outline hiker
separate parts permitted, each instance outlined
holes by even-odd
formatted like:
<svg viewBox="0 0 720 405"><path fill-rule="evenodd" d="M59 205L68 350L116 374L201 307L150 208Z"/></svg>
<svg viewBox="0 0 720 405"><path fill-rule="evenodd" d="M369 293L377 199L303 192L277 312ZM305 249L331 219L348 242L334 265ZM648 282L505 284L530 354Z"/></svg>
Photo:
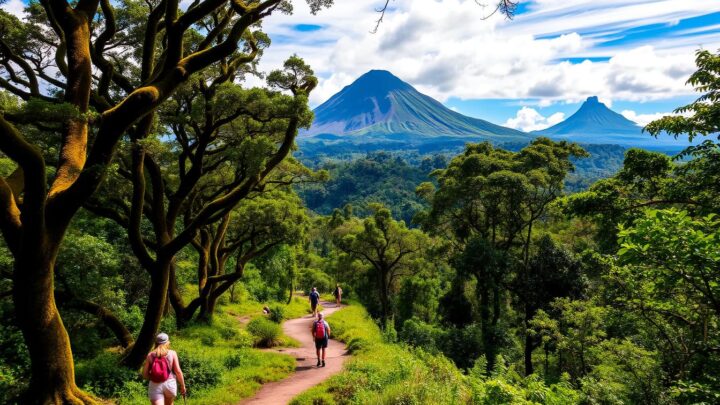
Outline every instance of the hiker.
<svg viewBox="0 0 720 405"><path fill-rule="evenodd" d="M338 283L333 293L333 297L334 296L336 300L336 304L339 305L341 304L342 290L339 284L340 283Z"/></svg>
<svg viewBox="0 0 720 405"><path fill-rule="evenodd" d="M317 320L313 322L311 332L313 336L315 344L318 361L317 362L317 367L325 367L326 349L328 346L329 338L331 331L329 324L325 321L322 313L318 313Z"/></svg>
<svg viewBox="0 0 720 405"><path fill-rule="evenodd" d="M319 303L320 297L316 287L313 287L309 297L313 317L318 315L318 311L317 308Z"/></svg>
<svg viewBox="0 0 720 405"><path fill-rule="evenodd" d="M155 347L148 355L142 372L143 378L149 380L148 396L152 405L172 405L177 394L177 385L179 381L181 396L186 397L186 388L183 375L177 354L174 350L170 350L170 343L168 335L164 333L159 333L156 338Z"/></svg>

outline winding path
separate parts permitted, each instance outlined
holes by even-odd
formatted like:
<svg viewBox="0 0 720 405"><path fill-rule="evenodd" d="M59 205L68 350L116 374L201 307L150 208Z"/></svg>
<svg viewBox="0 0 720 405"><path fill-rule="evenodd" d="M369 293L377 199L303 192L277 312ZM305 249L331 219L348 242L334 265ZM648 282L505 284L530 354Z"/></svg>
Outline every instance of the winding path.
<svg viewBox="0 0 720 405"><path fill-rule="evenodd" d="M313 339L310 330L314 319L311 314L300 318L285 321L282 326L285 334L299 341L302 347L297 348L279 349L274 351L291 355L296 358L296 371L287 378L279 381L264 384L254 397L242 401L240 405L275 405L288 404L294 397L311 388L323 382L332 376L342 371L344 362L350 357L343 343L331 339L326 352L326 367L316 368L317 360ZM327 316L343 307L323 300L321 303L324 308L323 314Z"/></svg>

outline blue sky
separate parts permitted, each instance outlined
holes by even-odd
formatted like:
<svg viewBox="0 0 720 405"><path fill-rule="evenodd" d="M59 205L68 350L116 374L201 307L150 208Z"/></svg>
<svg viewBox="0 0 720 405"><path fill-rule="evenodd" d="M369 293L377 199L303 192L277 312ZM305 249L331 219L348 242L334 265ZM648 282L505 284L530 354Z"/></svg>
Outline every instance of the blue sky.
<svg viewBox="0 0 720 405"><path fill-rule="evenodd" d="M261 60L261 69L268 71L278 67L289 55L298 54L309 62L320 79L320 84L310 101L315 107L370 69L385 69L459 112L525 130L542 129L571 115L587 97L596 95L613 109L642 124L693 100L694 92L684 83L694 70L694 53L699 48L717 50L720 46L720 0L520 0L517 16L511 21L497 14L491 15L492 7L478 5L495 0L393 0L377 33L371 33L378 17L376 8L384 4L384 0L335 0L335 6L312 16L303 0L294 0L294 15L274 15L262 26L274 41ZM1 8L22 14L23 0L8 0Z"/></svg>
<svg viewBox="0 0 720 405"><path fill-rule="evenodd" d="M314 16L306 12L301 2L295 2L296 15L275 19L265 26L274 41L261 65L270 68L292 53L302 56L314 67L321 81L311 101L316 106L369 69L385 69L461 113L526 130L545 127L572 114L587 97L596 95L613 109L642 124L693 100L694 92L684 83L694 70L694 53L699 48L717 50L720 46L720 0L521 0L517 15L511 22L496 14L485 20L491 10L472 0L394 0L377 34L370 33L378 16L375 10L383 1L336 0L335 6Z"/></svg>

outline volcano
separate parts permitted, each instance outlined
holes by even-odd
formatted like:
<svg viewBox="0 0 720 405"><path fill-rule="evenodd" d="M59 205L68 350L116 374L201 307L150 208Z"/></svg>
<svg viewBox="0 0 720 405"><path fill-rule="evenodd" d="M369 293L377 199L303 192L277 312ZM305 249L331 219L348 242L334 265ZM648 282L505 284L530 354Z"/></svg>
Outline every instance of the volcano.
<svg viewBox="0 0 720 405"><path fill-rule="evenodd" d="M528 142L532 137L525 133L460 114L446 107L438 101L420 92L388 71L380 70L371 70L343 89L314 110L315 119L310 129L300 134L301 138L314 138L330 140L343 139L357 141L367 140L410 141L420 142L432 140L432 138L465 138L469 141L489 140L493 142Z"/></svg>
<svg viewBox="0 0 720 405"><path fill-rule="evenodd" d="M662 150L678 148L683 148L689 145L686 138L675 139L666 135L662 135L657 138L652 137L647 133L643 133L641 126L609 108L594 96L588 98L581 106L579 110L565 120L547 129L532 132L533 135L544 136L557 140L566 140L586 144L613 144L628 147L638 147Z"/></svg>

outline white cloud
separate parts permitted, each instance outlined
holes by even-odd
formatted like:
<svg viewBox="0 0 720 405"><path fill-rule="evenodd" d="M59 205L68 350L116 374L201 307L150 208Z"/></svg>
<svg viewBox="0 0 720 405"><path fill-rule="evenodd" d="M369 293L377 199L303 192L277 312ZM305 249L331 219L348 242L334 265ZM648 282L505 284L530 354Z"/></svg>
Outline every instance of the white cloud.
<svg viewBox="0 0 720 405"><path fill-rule="evenodd" d="M564 113L558 112L546 118L534 109L528 107L524 107L517 111L515 118L510 118L503 124L504 126L528 132L545 129L562 121L565 117Z"/></svg>
<svg viewBox="0 0 720 405"><path fill-rule="evenodd" d="M429 95L444 101L451 97L462 99L494 98L539 100L540 107L560 102L581 102L594 94L608 104L609 100L642 101L662 99L692 93L685 81L694 68L694 50L701 45L708 49L720 49L720 36L706 29L695 28L629 45L621 40L624 30L652 24L662 24L720 11L720 1L698 0L536 0L529 2L529 10L510 21L497 14L485 20L490 8L479 7L477 0L394 0L377 34L371 34L378 16L374 9L384 1L336 0L334 6L313 17L305 1L296 0L294 16L276 14L263 22L263 28L274 39L259 65L265 72L280 67L286 58L296 53L311 65L320 79L319 87L312 93L311 104L316 106L370 69L387 69ZM23 14L24 0L10 0L0 7L14 14ZM312 24L324 27L316 31L300 32L293 28L297 24ZM566 59L607 57L604 61L587 60L581 63L569 63ZM610 38L618 38L617 42L603 43ZM191 0L182 0L185 6Z"/></svg>
<svg viewBox="0 0 720 405"><path fill-rule="evenodd" d="M0 8L7 12L20 18L24 17L25 13L24 9L25 9L26 5L24 4L22 0L10 0L4 4L0 4Z"/></svg>
<svg viewBox="0 0 720 405"><path fill-rule="evenodd" d="M644 127L648 124L653 121L661 118L665 116L679 116L677 115L689 116L689 113L685 114L680 114L669 112L663 113L663 112L647 114L639 114L632 110L623 110L621 113L624 117L630 120L635 122L639 125Z"/></svg>
<svg viewBox="0 0 720 405"><path fill-rule="evenodd" d="M261 66L265 71L278 67L287 56L296 53L307 60L315 69L321 80L311 99L312 104L317 105L370 69L387 69L429 95L444 101L451 97L466 99L488 98L539 99L546 104L557 102L580 102L594 94L604 100L648 101L692 93L685 81L694 68L694 50L701 44L710 49L720 47L720 37L684 35L649 38L642 44L624 44L621 40L608 46L597 46L613 35L620 39L623 30L655 23L665 23L720 10L720 1L694 0L564 0L538 0L530 3L530 11L508 21L497 15L482 21L488 10L478 6L475 0L398 0L375 35L370 33L378 16L371 3L337 0L335 6L315 16L310 15L304 2L295 2L296 13L292 16L274 16L265 22L265 28L276 41L267 51ZM323 25L323 29L309 33L298 33L291 28L297 23ZM562 60L605 56L610 60L573 63Z"/></svg>

